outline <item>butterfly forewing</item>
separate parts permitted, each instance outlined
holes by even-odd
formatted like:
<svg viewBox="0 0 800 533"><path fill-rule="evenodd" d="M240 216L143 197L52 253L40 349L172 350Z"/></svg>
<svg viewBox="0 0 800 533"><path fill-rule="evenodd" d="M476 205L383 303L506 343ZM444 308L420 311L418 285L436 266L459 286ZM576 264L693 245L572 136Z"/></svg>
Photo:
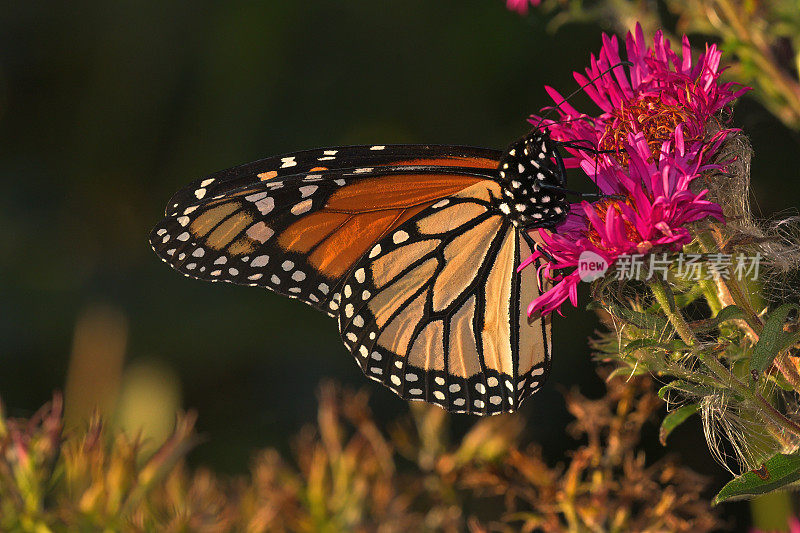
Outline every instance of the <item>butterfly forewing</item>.
<svg viewBox="0 0 800 533"><path fill-rule="evenodd" d="M343 180L320 180L318 176L307 175L288 184L280 180L248 186L219 198L196 203L163 220L151 233L151 244L162 259L185 275L214 282L221 281L266 287L281 294L298 299L327 312L326 304L337 279L312 264L305 243L297 243L293 236L293 226L305 217L305 227L310 237L316 231L323 242L327 234L334 231L338 222L335 218L326 224L316 224L304 214L321 209L326 199L347 183Z"/></svg>
<svg viewBox="0 0 800 533"><path fill-rule="evenodd" d="M328 171L333 172L363 170L376 167L395 166L399 167L418 166L441 167L455 166L495 171L502 152L481 148L445 145L363 145L309 150L272 157L249 163L218 172L197 180L174 195L167 206L166 215L174 214L201 201L217 197L265 181Z"/></svg>
<svg viewBox="0 0 800 533"><path fill-rule="evenodd" d="M522 399L536 391L544 379L550 363L549 323L528 319L524 307L539 290L535 279L522 282L515 269L532 250L524 238L495 207L500 192L497 183L485 180L432 205L378 241L355 267L331 306L337 311L342 338L367 376L382 383L405 399L430 401L452 411L480 414L496 414L515 410Z"/></svg>
<svg viewBox="0 0 800 533"><path fill-rule="evenodd" d="M171 213L151 233L151 244L160 257L184 275L201 279L262 286L279 293L305 302L331 315L330 302L342 279L356 261L380 238L429 205L482 179L478 174L490 173L492 151L459 147L376 147L372 146L312 151L270 159L221 172L197 182L175 195L168 209ZM313 167L322 157L326 164L368 162L374 166L333 170ZM276 171L266 171L281 161L296 163ZM315 169L297 174L288 171L298 169ZM472 167L455 167L470 162ZM334 152L342 156L319 155ZM415 152L424 158L410 158Z"/></svg>

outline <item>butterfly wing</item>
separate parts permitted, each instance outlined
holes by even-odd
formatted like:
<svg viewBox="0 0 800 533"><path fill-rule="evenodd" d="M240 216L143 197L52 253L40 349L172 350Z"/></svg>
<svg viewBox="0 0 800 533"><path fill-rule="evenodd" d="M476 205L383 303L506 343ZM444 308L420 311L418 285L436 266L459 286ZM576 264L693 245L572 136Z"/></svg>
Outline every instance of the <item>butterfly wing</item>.
<svg viewBox="0 0 800 533"><path fill-rule="evenodd" d="M457 167L496 170L502 153L494 150L472 147L445 145L362 145L308 150L268 158L227 169L196 180L175 194L168 204L165 215L170 215L207 199L213 198L265 181L325 172L329 175L337 172L372 169L376 167Z"/></svg>
<svg viewBox="0 0 800 533"><path fill-rule="evenodd" d="M432 204L379 240L357 264L329 306L338 312L339 326L344 342L366 375L388 387L404 399L429 401L452 411L485 415L514 411L523 399L537 391L545 379L550 367L549 318L529 320L524 307L539 294L537 280L517 275L517 266L532 253L529 237L521 233L494 206L501 193L498 184L487 179Z"/></svg>
<svg viewBox="0 0 800 533"><path fill-rule="evenodd" d="M162 259L184 275L200 279L261 286L290 297L299 299L334 317L330 303L342 280L356 262L377 241L406 220L440 199L463 189L496 172L499 152L475 148L442 146L373 146L310 151L272 158L227 170L199 180L176 194L170 202L166 218L151 232L151 245ZM321 162L330 166L325 169L317 168Z"/></svg>

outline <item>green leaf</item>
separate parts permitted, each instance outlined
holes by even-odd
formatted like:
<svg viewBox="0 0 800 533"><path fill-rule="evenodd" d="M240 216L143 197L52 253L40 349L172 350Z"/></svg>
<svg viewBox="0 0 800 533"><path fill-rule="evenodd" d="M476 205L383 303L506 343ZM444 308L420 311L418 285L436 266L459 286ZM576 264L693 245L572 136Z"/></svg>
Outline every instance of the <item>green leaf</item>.
<svg viewBox="0 0 800 533"><path fill-rule="evenodd" d="M727 483L715 497L712 504L716 505L725 501L747 499L782 488L784 488L800 479L800 454L776 454L765 462L757 469L746 472Z"/></svg>
<svg viewBox="0 0 800 533"><path fill-rule="evenodd" d="M635 326L640 329L659 332L667 329L668 322L666 318L661 316L635 310L628 307L614 303L606 302L601 302L598 300L592 300L586 306L586 310L596 310L601 309L606 311L616 317Z"/></svg>
<svg viewBox="0 0 800 533"><path fill-rule="evenodd" d="M636 376L645 374L650 371L643 365L637 365L634 367L619 367L614 369L609 375L605 381L609 381L614 378L620 376L626 378L626 379L632 376Z"/></svg>
<svg viewBox="0 0 800 533"><path fill-rule="evenodd" d="M674 295L676 306L680 309L684 308L689 305L700 297L704 295L702 285L695 283L693 283L689 286L687 291L680 291Z"/></svg>
<svg viewBox="0 0 800 533"><path fill-rule="evenodd" d="M667 393L673 390L680 393L685 396L686 395L701 397L712 394L714 391L710 388L694 383L689 382L682 380L675 380L660 388L657 394L660 399L665 400Z"/></svg>
<svg viewBox="0 0 800 533"><path fill-rule="evenodd" d="M651 339L637 339L632 341L625 345L623 349L623 353L630 353L636 350L643 348L647 348L655 346L659 343Z"/></svg>
<svg viewBox="0 0 800 533"><path fill-rule="evenodd" d="M662 445L666 447L666 440L670 433L677 427L698 411L699 407L698 404L689 404L681 407L667 414L661 423L659 434L659 440Z"/></svg>
<svg viewBox="0 0 800 533"><path fill-rule="evenodd" d="M608 310L613 314L623 320L632 324L638 328L643 330L659 332L666 330L668 325L667 319L663 317L637 311L621 306L614 305Z"/></svg>
<svg viewBox="0 0 800 533"><path fill-rule="evenodd" d="M778 373L771 374L767 373L767 379L772 382L785 391L794 391L794 388L782 374Z"/></svg>
<svg viewBox="0 0 800 533"><path fill-rule="evenodd" d="M665 342L661 342L651 339L636 339L627 344L623 349L623 353L627 354L639 349L646 348L655 348L672 352L677 351L689 351L691 348L685 344L681 339L672 339Z"/></svg>
<svg viewBox="0 0 800 533"><path fill-rule="evenodd" d="M783 331L783 327L789 314L793 311L800 311L800 306L792 304L783 304L770 314L754 349L750 364L750 370L762 372L771 365L775 357L783 350L800 340L800 333L787 333Z"/></svg>
<svg viewBox="0 0 800 533"><path fill-rule="evenodd" d="M744 311L736 305L730 305L722 309L721 309L714 319L716 320L718 324L727 321L735 319L743 319L745 315Z"/></svg>
<svg viewBox="0 0 800 533"><path fill-rule="evenodd" d="M695 321L690 324L691 328L694 332L706 332L718 328L721 323L731 320L744 318L745 315L742 309L734 305L730 305L720 310L716 316L708 319Z"/></svg>
<svg viewBox="0 0 800 533"><path fill-rule="evenodd" d="M672 352L689 351L693 349L680 339L678 338L674 338L665 343L662 343L661 346L665 349Z"/></svg>

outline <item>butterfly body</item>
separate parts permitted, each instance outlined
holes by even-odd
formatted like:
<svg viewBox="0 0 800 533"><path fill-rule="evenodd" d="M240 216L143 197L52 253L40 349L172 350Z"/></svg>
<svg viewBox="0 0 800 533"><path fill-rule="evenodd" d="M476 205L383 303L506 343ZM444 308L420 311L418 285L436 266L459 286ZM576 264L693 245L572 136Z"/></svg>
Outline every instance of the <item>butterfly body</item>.
<svg viewBox="0 0 800 533"><path fill-rule="evenodd" d="M551 140L547 130L534 129L531 133L525 136L510 146L501 160L498 169L498 177L503 189L504 201L498 207L509 217L513 224L520 227L550 227L561 221L569 210L569 203L561 190L566 186L565 172L561 158L558 153L557 143Z"/></svg>
<svg viewBox="0 0 800 533"><path fill-rule="evenodd" d="M549 319L528 318L524 307L542 290L534 276L518 276L516 269L536 245L525 228L550 225L561 216L563 197L545 188L563 186L563 165L551 140L536 130L504 152L470 147L426 145L360 146L312 150L265 159L201 178L172 196L164 219L151 233L151 245L162 259L184 275L200 279L259 286L301 301L337 319L343 342L365 374L406 399L429 401L452 411L483 415L515 411L522 400L541 388L550 366Z"/></svg>

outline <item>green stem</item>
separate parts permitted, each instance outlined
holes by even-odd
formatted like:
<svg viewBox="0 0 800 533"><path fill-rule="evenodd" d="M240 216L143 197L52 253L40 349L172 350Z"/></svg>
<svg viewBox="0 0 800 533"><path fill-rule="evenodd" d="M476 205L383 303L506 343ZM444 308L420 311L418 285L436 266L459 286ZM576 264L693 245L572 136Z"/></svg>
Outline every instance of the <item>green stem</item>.
<svg viewBox="0 0 800 533"><path fill-rule="evenodd" d="M738 394L762 407L757 411L762 414L766 423L775 425L779 428L800 437L800 427L777 410L762 395L748 387L740 380L713 354L705 353L698 349L699 342L680 312L673 308L672 303L667 292L667 288L662 280L656 278L650 285L653 295L670 322L684 342L693 349L693 354L721 381L726 384Z"/></svg>
<svg viewBox="0 0 800 533"><path fill-rule="evenodd" d="M728 304L733 303L745 313L745 321L750 330L751 336L757 341L763 326L749 299L744 297L744 293L739 286L738 280L731 279L725 280L718 276L714 281L718 288L718 299L723 300L728 300ZM722 243L716 238L719 234L712 230L713 236L706 233L702 233L698 236L698 240L701 250L705 253L709 253L723 249Z"/></svg>
<svg viewBox="0 0 800 533"><path fill-rule="evenodd" d="M703 280L698 280L713 316L716 316L724 306L720 299L717 291L712 280L702 279Z"/></svg>

